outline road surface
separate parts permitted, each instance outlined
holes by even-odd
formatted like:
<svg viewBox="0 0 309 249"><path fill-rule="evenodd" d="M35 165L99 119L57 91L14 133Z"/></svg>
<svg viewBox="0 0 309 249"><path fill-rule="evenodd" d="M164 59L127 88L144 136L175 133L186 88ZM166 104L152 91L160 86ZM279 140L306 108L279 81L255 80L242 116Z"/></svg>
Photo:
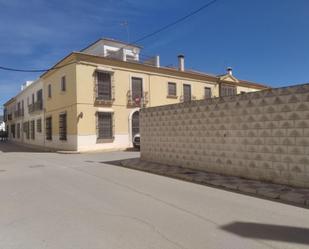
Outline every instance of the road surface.
<svg viewBox="0 0 309 249"><path fill-rule="evenodd" d="M137 249L174 249L178 248L189 249L259 249L263 248L294 249L309 248L309 210L302 208L199 185L165 177L115 166L109 162L121 159L139 157L139 152L113 152L82 154L65 154L35 152L8 144L0 143L0 249L7 249Z"/></svg>

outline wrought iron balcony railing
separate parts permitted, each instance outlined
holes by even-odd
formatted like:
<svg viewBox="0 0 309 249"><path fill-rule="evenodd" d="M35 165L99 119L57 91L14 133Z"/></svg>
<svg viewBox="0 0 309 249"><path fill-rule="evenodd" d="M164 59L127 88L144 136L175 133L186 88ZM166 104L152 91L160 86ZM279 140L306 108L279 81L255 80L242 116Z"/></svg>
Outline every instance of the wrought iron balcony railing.
<svg viewBox="0 0 309 249"><path fill-rule="evenodd" d="M95 100L95 105L111 106L115 100L114 95L115 97L115 91L114 84L111 84L111 90L109 94L100 94L99 91L99 86L97 83L95 86L94 96L95 96L94 102Z"/></svg>
<svg viewBox="0 0 309 249"><path fill-rule="evenodd" d="M20 109L14 112L14 117L17 118L25 116L24 115L24 110L22 109Z"/></svg>
<svg viewBox="0 0 309 249"><path fill-rule="evenodd" d="M29 113L33 113L34 112L43 110L43 103L42 101L38 101L33 104L30 104L28 107L28 109Z"/></svg>
<svg viewBox="0 0 309 249"><path fill-rule="evenodd" d="M190 96L190 99L189 97L185 97L183 94L181 97L180 95L180 102L187 102L191 101L196 100L196 97L194 96Z"/></svg>
<svg viewBox="0 0 309 249"><path fill-rule="evenodd" d="M127 94L127 106L130 107L142 107L140 108L146 107L149 101L148 96L148 92L143 92L141 97L134 97L134 94L133 96L132 91L128 91Z"/></svg>

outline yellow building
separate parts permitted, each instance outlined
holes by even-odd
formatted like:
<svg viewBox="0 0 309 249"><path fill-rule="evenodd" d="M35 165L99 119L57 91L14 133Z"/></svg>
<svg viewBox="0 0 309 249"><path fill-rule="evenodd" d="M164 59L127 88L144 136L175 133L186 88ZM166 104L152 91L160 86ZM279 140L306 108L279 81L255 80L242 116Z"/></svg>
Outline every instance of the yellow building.
<svg viewBox="0 0 309 249"><path fill-rule="evenodd" d="M237 79L232 74L230 67L225 75L217 76L185 69L183 55L178 56L178 68L161 67L159 56L142 60L140 54L140 47L108 39L101 39L79 52L73 52L56 64L53 69L41 75L40 79L32 84L42 84L43 98L43 107L41 115L45 118L42 127L45 139L37 145L64 150L73 150L82 151L106 149L125 148L132 146L132 137L139 132L139 109L154 106L171 104L198 99L238 94L265 89L267 86ZM16 110L16 101L11 100L6 103L5 107L8 126L14 128L10 133L16 133L16 120L13 115ZM26 138L22 143L28 143Z"/></svg>

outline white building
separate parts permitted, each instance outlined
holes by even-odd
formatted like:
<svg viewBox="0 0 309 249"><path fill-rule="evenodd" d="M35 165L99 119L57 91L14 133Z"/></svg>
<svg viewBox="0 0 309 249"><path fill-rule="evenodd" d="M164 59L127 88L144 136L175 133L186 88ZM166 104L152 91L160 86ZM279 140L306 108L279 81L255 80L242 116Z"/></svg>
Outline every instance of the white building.
<svg viewBox="0 0 309 249"><path fill-rule="evenodd" d="M27 144L40 146L44 145L44 121L43 112L44 108L43 99L43 82L39 79L33 82L28 80L21 88L21 92L13 99L14 103L10 110L4 110L7 114L8 120L13 117L15 122L8 127L9 134L9 138L13 141L19 142Z"/></svg>
<svg viewBox="0 0 309 249"><path fill-rule="evenodd" d="M0 116L0 131L5 131L5 122L3 120L3 116Z"/></svg>

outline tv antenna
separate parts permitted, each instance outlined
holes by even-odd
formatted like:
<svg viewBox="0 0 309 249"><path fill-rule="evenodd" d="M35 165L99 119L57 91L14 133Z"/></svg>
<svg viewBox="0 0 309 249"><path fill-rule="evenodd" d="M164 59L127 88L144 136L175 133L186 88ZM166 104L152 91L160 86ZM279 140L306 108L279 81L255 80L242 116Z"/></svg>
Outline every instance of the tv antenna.
<svg viewBox="0 0 309 249"><path fill-rule="evenodd" d="M130 37L129 24L127 20L124 21L119 24L126 29L127 35L127 42L130 43Z"/></svg>

